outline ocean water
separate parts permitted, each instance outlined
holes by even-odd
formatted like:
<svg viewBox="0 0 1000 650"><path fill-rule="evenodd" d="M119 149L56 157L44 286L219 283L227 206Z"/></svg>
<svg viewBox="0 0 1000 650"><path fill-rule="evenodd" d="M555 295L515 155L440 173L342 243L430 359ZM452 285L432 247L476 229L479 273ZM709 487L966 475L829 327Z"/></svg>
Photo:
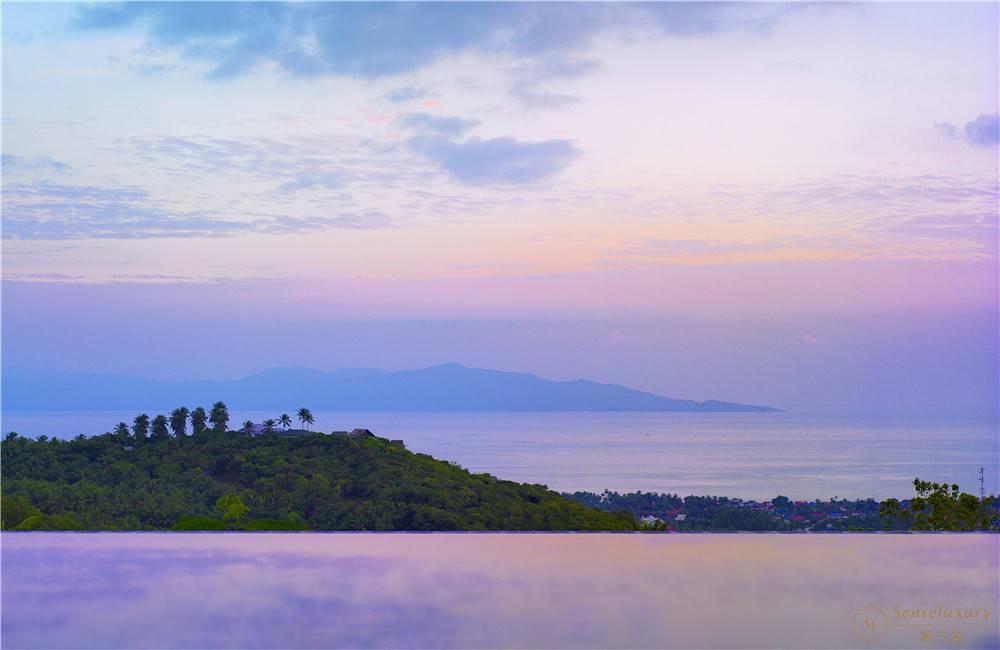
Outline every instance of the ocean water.
<svg viewBox="0 0 1000 650"><path fill-rule="evenodd" d="M705 535L621 534L124 534L8 533L2 534L2 647L10 648L624 648L998 648L998 535Z"/></svg>
<svg viewBox="0 0 1000 650"><path fill-rule="evenodd" d="M792 498L882 498L911 496L913 477L958 484L966 491L978 493L979 468L983 466L986 492L1000 493L998 463L1000 444L995 421L960 422L821 416L786 413L718 414L665 413L463 413L457 414L316 412L315 429L324 431L365 427L382 436L403 439L409 449L455 462L475 472L488 472L504 479L543 484L560 491L590 490L647 491L769 499L781 493ZM43 434L62 437L105 432L121 420L130 423L134 413L90 412L65 413L4 412L1 429L33 436ZM236 411L231 422L259 421L279 414Z"/></svg>

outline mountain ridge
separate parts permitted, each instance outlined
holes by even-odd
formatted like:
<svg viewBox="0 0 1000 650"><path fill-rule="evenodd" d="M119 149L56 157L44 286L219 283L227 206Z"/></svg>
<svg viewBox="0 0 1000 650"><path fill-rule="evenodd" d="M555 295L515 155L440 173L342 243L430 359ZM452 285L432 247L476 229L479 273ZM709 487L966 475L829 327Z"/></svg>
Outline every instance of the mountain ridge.
<svg viewBox="0 0 1000 650"><path fill-rule="evenodd" d="M235 409L289 408L307 404L312 410L407 412L548 412L555 411L766 412L778 411L771 407L716 400L700 401L667 397L618 385L579 379L558 382L532 374L462 366L453 362L419 369L390 371L368 368L349 368L325 371L304 367L272 368L237 379L169 381L152 379L130 374L8 370L2 377L3 410L14 411L108 410L174 406L178 404L208 404L220 399Z"/></svg>

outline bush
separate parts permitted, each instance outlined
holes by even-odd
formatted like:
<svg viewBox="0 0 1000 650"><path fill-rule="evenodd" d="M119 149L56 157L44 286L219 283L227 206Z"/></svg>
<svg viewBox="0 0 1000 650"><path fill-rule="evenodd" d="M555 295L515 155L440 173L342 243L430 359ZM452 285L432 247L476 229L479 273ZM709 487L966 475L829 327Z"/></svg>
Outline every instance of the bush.
<svg viewBox="0 0 1000 650"><path fill-rule="evenodd" d="M7 530L15 530L17 526L30 517L40 516L42 513L29 502L25 497L20 495L9 497L7 495L0 497L0 529Z"/></svg>
<svg viewBox="0 0 1000 650"><path fill-rule="evenodd" d="M251 531L306 531L310 529L300 522L269 519L259 519L247 522L244 527L244 530Z"/></svg>
<svg viewBox="0 0 1000 650"><path fill-rule="evenodd" d="M173 531L221 531L230 530L227 523L209 517L197 516L190 516L183 518L169 529Z"/></svg>
<svg viewBox="0 0 1000 650"><path fill-rule="evenodd" d="M73 518L66 515L34 515L23 520L15 529L19 531L52 531L81 530L84 528Z"/></svg>

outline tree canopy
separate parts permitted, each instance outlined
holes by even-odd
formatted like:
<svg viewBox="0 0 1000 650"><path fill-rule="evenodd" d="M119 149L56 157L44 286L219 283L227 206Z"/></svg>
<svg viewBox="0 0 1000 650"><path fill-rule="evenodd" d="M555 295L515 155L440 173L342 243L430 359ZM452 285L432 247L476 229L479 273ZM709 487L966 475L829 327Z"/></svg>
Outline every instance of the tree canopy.
<svg viewBox="0 0 1000 650"><path fill-rule="evenodd" d="M20 526L16 518L47 517L39 526L79 525L88 530L147 530L232 528L276 530L625 530L635 529L635 519L631 514L602 512L565 498L543 486L500 480L488 474L473 474L457 465L410 451L381 438L358 439L314 432L297 436L249 436L233 431L220 432L209 429L197 436L174 438L168 434L124 446L114 433L68 440L41 438L37 440L10 434L2 441L4 529Z"/></svg>
<svg viewBox="0 0 1000 650"><path fill-rule="evenodd" d="M886 522L887 526L897 528L911 528L915 530L940 531L1000 530L1000 516L995 506L995 497L991 496L981 499L974 495L961 492L957 484L934 483L915 478L913 482L916 496L907 504L895 499L887 499L880 504L880 514Z"/></svg>

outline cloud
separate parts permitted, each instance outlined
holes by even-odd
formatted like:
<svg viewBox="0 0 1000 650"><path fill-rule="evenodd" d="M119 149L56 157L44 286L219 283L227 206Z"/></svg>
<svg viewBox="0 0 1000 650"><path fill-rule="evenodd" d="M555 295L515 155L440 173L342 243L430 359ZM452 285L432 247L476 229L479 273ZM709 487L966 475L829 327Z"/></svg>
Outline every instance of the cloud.
<svg viewBox="0 0 1000 650"><path fill-rule="evenodd" d="M991 115L984 114L979 116L974 120L967 123L964 129L966 139L972 144L982 146L986 146L997 145L1000 140L1000 114L995 113Z"/></svg>
<svg viewBox="0 0 1000 650"><path fill-rule="evenodd" d="M417 136L408 141L412 150L438 165L457 181L471 185L508 184L527 184L546 179L562 171L580 153L571 142L559 139L537 142L523 142L511 137L502 137L484 140L475 137L460 143L441 136Z"/></svg>
<svg viewBox="0 0 1000 650"><path fill-rule="evenodd" d="M724 255L765 253L780 248L783 244L775 241L759 242L725 242L716 240L696 239L678 239L674 240L651 238L605 251L604 255L611 259L634 259L665 260L680 258Z"/></svg>
<svg viewBox="0 0 1000 650"><path fill-rule="evenodd" d="M765 31L790 9L772 5L742 6L738 3L372 3L269 3L217 2L202 3L134 2L90 4L79 8L70 28L81 31L143 29L147 46L178 52L182 57L208 63L210 78L225 79L242 75L261 65L270 64L294 76L338 75L373 78L412 72L443 56L474 50L507 54L517 59L574 53L588 46L597 36L607 33L629 34L640 31L688 37L728 30Z"/></svg>
<svg viewBox="0 0 1000 650"><path fill-rule="evenodd" d="M579 103L579 97L563 93L557 93L539 90L529 83L514 83L509 90L510 95L520 102L523 107L531 109L549 109L560 108Z"/></svg>
<svg viewBox="0 0 1000 650"><path fill-rule="evenodd" d="M414 86L407 86L395 89L385 94L384 98L393 103L405 103L422 99L428 97L430 93L424 89Z"/></svg>
<svg viewBox="0 0 1000 650"><path fill-rule="evenodd" d="M258 231L276 234L294 233L328 229L332 228L358 230L391 228L395 226L391 218L384 212L377 210L366 210L357 212L350 212L328 217L307 217L303 218L280 216L258 227Z"/></svg>
<svg viewBox="0 0 1000 650"><path fill-rule="evenodd" d="M477 120L469 120L452 116L436 116L425 113L410 113L400 117L396 120L402 125L419 131L430 132L445 136L458 136L481 123Z"/></svg>
<svg viewBox="0 0 1000 650"><path fill-rule="evenodd" d="M943 136L947 138L955 138L959 137L959 130L955 125L949 122L939 122L934 124L934 128Z"/></svg>
<svg viewBox="0 0 1000 650"><path fill-rule="evenodd" d="M179 51L183 57L206 61L211 67L209 76L220 80L245 74L257 66L270 63L295 76L341 75L372 78L412 71L449 51L460 51L487 40L498 29L494 21L508 11L501 6L465 4L269 3L216 2L209 3L149 3L97 4L81 8L72 26L80 30L144 28L148 46Z"/></svg>
<svg viewBox="0 0 1000 650"><path fill-rule="evenodd" d="M3 153L0 157L2 161L2 169L5 174L20 172L39 172L37 171L62 173L69 172L71 169L70 165L53 159L48 157L28 158Z"/></svg>
<svg viewBox="0 0 1000 650"><path fill-rule="evenodd" d="M145 190L133 187L111 188L49 184L5 185L3 200L4 219L3 238L18 240L71 240L109 238L134 239L231 236L250 233L286 234L338 228L357 229L393 227L392 221L386 214L375 210L348 212L326 216L291 217L283 215L272 215L246 220L227 219L202 211L176 211L153 200Z"/></svg>
<svg viewBox="0 0 1000 650"><path fill-rule="evenodd" d="M575 79L594 72L601 67L600 61L592 59L573 59L554 57L547 57L533 62L523 63L510 70L511 81L507 91L526 108L558 108L580 102L578 97L564 93L556 92L547 89L548 84L554 81Z"/></svg>
<svg viewBox="0 0 1000 650"><path fill-rule="evenodd" d="M1000 114L981 114L975 119L966 123L961 131L957 126L949 122L934 123L935 129L946 138L955 139L963 139L972 145L985 147L997 145L1000 141Z"/></svg>
<svg viewBox="0 0 1000 650"><path fill-rule="evenodd" d="M673 237L649 238L610 244L600 254L599 263L610 267L692 261L702 257L727 260L754 259L878 258L917 259L995 259L997 242L996 211L1000 188L994 175L959 174L883 176L873 173L833 175L777 185L727 183L709 188L666 189L643 196L644 214L659 214L691 224L701 224L706 214L718 222L743 224L742 232L771 232L766 238L732 240L697 238L686 228Z"/></svg>
<svg viewBox="0 0 1000 650"><path fill-rule="evenodd" d="M113 140L109 146L115 157L148 168L157 168L162 175L176 179L202 179L206 177L222 177L233 183L251 182L255 187L276 190L280 195L303 190L335 190L346 198L349 188L371 186L387 187L418 180L419 174L406 167L405 156L395 154L404 152L402 144L380 142L353 135L314 134L274 138L260 137L239 139L198 136L141 137L135 136ZM275 199L264 196L265 201Z"/></svg>
<svg viewBox="0 0 1000 650"><path fill-rule="evenodd" d="M293 192L297 190L303 190L315 188L336 189L343 187L344 181L340 175L332 173L313 173L305 172L298 175L295 179L282 184L279 189L285 192Z"/></svg>

